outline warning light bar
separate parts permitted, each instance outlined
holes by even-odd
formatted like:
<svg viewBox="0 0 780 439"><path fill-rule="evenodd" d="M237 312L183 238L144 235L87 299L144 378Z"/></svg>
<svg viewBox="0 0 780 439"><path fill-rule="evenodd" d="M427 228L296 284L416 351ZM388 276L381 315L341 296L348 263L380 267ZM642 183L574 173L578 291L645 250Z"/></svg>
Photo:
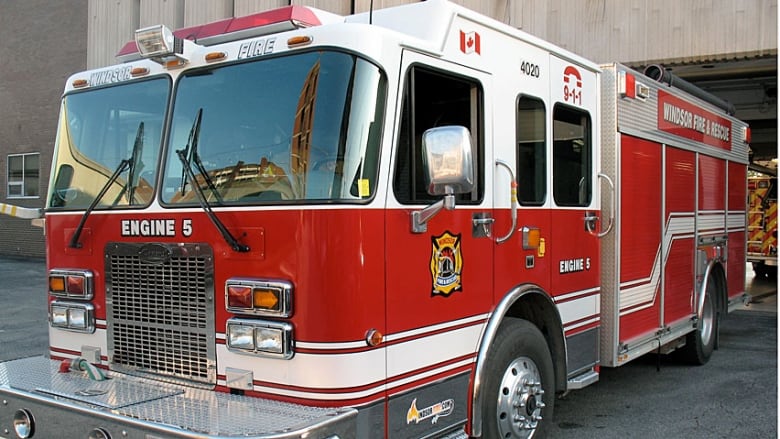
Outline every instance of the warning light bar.
<svg viewBox="0 0 780 439"><path fill-rule="evenodd" d="M132 41L126 44L117 55L118 60L125 62L136 60L142 57L163 56L178 53L175 48L176 40L195 42L199 45L208 46L236 40L266 35L314 26L322 24L318 14L327 20L343 19L334 15L306 7L293 5L245 16L221 20L206 24L171 31L161 25L146 28L136 31L136 35L142 31L149 39L140 41Z"/></svg>

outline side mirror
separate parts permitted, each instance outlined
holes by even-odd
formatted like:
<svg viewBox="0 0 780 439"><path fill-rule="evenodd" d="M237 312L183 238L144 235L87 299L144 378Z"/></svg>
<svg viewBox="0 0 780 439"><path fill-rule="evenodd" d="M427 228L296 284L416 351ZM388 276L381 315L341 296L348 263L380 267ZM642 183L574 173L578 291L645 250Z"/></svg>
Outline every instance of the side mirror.
<svg viewBox="0 0 780 439"><path fill-rule="evenodd" d="M411 212L412 227L412 233L423 233L427 231L427 222L442 209L451 210L455 207L455 194L472 192L474 185L474 176L472 156L471 137L467 128L460 126L444 126L430 129L425 131L422 138L423 167L428 177L428 193L432 195L444 195L443 199L419 211Z"/></svg>
<svg viewBox="0 0 780 439"><path fill-rule="evenodd" d="M441 195L467 193L472 191L474 184L471 139L468 129L462 126L444 126L426 130L422 136L423 166L428 176L428 193L432 195Z"/></svg>

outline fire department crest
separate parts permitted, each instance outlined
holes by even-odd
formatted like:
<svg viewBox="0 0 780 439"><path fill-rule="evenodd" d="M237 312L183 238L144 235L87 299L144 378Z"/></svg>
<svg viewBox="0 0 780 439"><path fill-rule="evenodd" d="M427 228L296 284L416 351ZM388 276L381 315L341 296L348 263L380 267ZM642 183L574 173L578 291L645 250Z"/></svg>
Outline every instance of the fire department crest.
<svg viewBox="0 0 780 439"><path fill-rule="evenodd" d="M430 268L433 282L432 291L432 295L440 294L446 296L453 292L462 290L461 277L463 262L461 251L461 234L454 235L449 232L444 232L441 236L432 236L432 252L430 264Z"/></svg>

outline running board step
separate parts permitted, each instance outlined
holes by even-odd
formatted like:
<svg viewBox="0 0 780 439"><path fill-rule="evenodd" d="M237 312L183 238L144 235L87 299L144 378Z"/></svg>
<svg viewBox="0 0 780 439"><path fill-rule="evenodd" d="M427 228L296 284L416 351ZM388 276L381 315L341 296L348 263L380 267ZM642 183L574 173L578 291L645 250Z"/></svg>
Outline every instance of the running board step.
<svg viewBox="0 0 780 439"><path fill-rule="evenodd" d="M569 379L567 389L570 390L574 390L581 389L590 385L598 381L599 379L599 373L592 369L581 374Z"/></svg>
<svg viewBox="0 0 780 439"><path fill-rule="evenodd" d="M447 434L447 435L441 437L438 439L468 439L468 435L463 430L459 430Z"/></svg>

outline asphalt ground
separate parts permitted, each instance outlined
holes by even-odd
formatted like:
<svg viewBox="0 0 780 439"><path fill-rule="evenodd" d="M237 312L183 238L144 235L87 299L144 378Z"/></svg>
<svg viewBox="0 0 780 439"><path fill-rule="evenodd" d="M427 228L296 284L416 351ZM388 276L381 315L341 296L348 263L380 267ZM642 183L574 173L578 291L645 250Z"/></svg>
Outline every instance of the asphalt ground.
<svg viewBox="0 0 780 439"><path fill-rule="evenodd" d="M649 354L618 368L602 368L599 382L584 389L572 392L556 402L552 428L548 437L552 439L669 438L703 439L726 438L778 438L778 361L777 280L754 278L752 268L748 267L746 286L752 302L746 307L732 312L721 321L719 347L705 366L690 366L679 361L672 355Z"/></svg>
<svg viewBox="0 0 780 439"><path fill-rule="evenodd" d="M599 382L584 389L571 392L563 400L558 398L549 439L584 438L684 438L688 439L735 438L778 438L778 380L777 281L753 278L750 270L746 284L752 299L750 306L731 313L722 321L720 331L720 346L707 365L695 367L683 364L668 356L647 355L619 368L602 368ZM45 354L48 346L47 304L45 261L0 257L0 361Z"/></svg>

